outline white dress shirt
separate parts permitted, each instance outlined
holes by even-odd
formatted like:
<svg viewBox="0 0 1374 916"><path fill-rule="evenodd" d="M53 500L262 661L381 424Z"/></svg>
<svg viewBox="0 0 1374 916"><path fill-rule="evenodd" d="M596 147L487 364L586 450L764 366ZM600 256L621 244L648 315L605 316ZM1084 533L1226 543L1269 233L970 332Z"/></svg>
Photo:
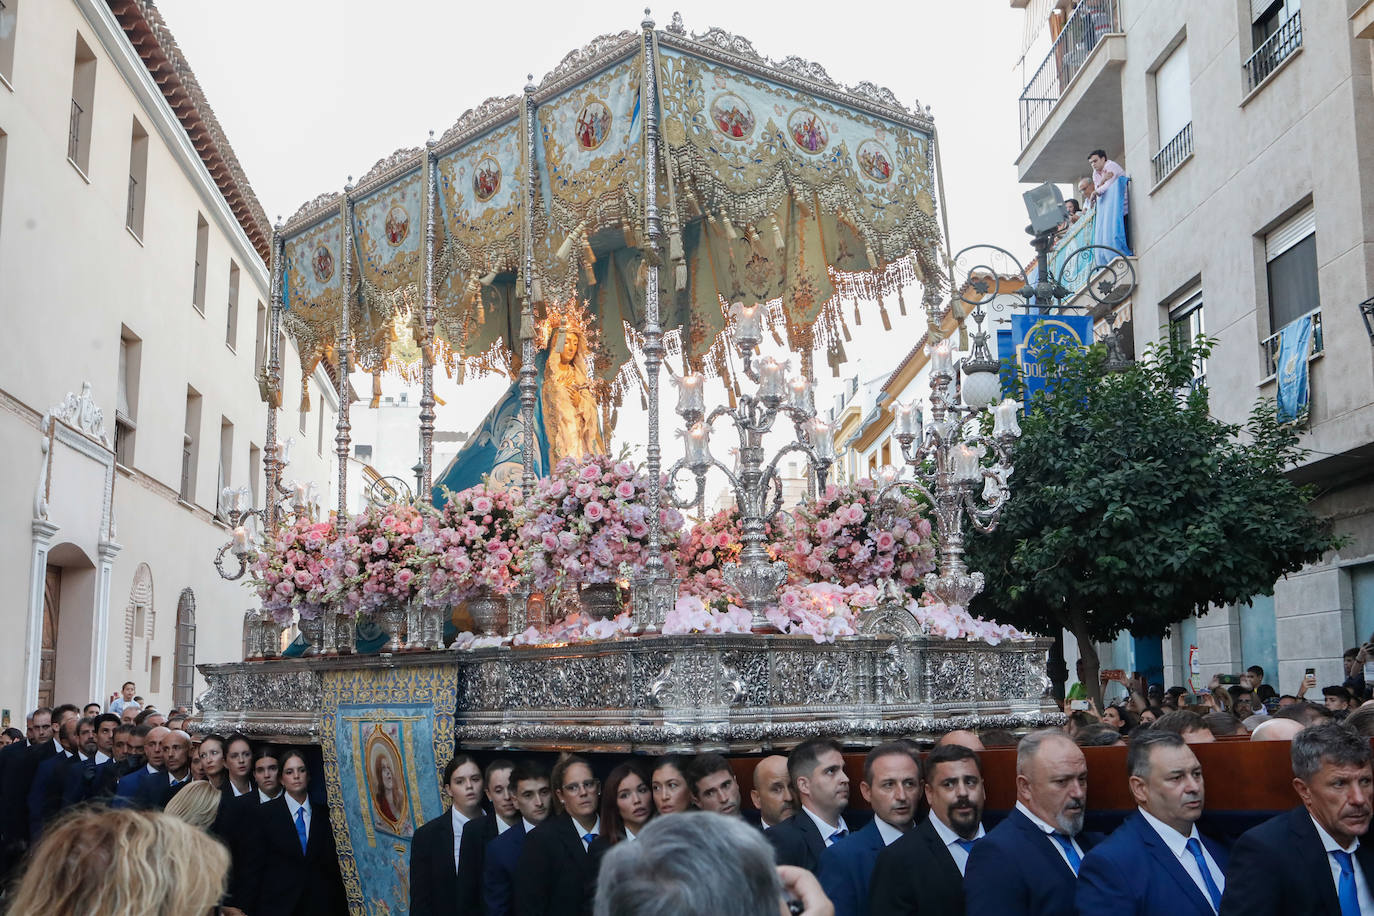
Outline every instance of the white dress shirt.
<svg viewBox="0 0 1374 916"><path fill-rule="evenodd" d="M466 826L471 820L460 813L455 806L451 808L451 813L454 836L453 853L455 869L455 873L459 867L460 849L461 841L464 830Z"/></svg>
<svg viewBox="0 0 1374 916"><path fill-rule="evenodd" d="M635 841L637 838L633 831L626 827L624 828L625 834L625 841Z"/></svg>
<svg viewBox="0 0 1374 916"><path fill-rule="evenodd" d="M1137 808L1143 819L1152 827L1179 862L1202 894L1204 900L1211 904L1211 899L1196 859L1186 846L1190 839L1197 839L1215 885L1220 892L1225 890L1225 878L1223 872L1211 855L1194 824L1189 835L1185 836L1172 827L1164 823L1142 808Z"/></svg>
<svg viewBox="0 0 1374 916"><path fill-rule="evenodd" d="M931 823L962 875L965 873L969 855L969 851L959 844L964 838L959 835L932 812L929 816ZM982 839L985 835L985 829L980 822L973 840Z"/></svg>
<svg viewBox="0 0 1374 916"><path fill-rule="evenodd" d="M535 829L537 825L530 822L522 817L523 824L525 833L527 834L531 832Z"/></svg>
<svg viewBox="0 0 1374 916"><path fill-rule="evenodd" d="M1023 814L1040 830L1047 834L1063 833L1058 828L1047 823L1033 813L1022 802L1018 801L1015 808ZM1074 870L1064 846L1052 836L1047 836L1047 839L1072 872ZM1076 839L1071 838L1071 842L1081 861L1084 854Z"/></svg>
<svg viewBox="0 0 1374 916"><path fill-rule="evenodd" d="M902 831L888 823L880 817L875 816L874 822L885 846L890 845L905 834Z"/></svg>
<svg viewBox="0 0 1374 916"><path fill-rule="evenodd" d="M229 782L234 797L239 797L248 794L253 791L252 783L249 783L249 787L243 791L239 791L237 787L233 783L231 778Z"/></svg>
<svg viewBox="0 0 1374 916"><path fill-rule="evenodd" d="M96 765L101 765L111 760L111 757L98 750L94 756L94 758Z"/></svg>
<svg viewBox="0 0 1374 916"><path fill-rule="evenodd" d="M269 796L262 790L258 788L259 802L260 804L264 804L274 799L277 796Z"/></svg>
<svg viewBox="0 0 1374 916"><path fill-rule="evenodd" d="M601 823L599 814L592 828L588 831L583 831L581 824L574 818L573 821L574 826L579 832L579 836L585 851L589 849L590 842L585 838L587 832L599 836L601 833Z"/></svg>
<svg viewBox="0 0 1374 916"><path fill-rule="evenodd" d="M801 810L814 822L826 847L833 846L835 842L830 838L836 830L844 830L847 836L849 829L843 818L838 818L838 824L830 824L808 808L803 805Z"/></svg>
<svg viewBox="0 0 1374 916"><path fill-rule="evenodd" d="M307 836L308 838L312 814L311 804L308 797L302 802L298 802L287 793L286 796L286 802L292 822L293 830L298 808L304 811L304 823Z"/></svg>
<svg viewBox="0 0 1374 916"><path fill-rule="evenodd" d="M496 821L498 826L497 828L498 836L504 833L514 825L515 821L508 822L499 815L495 815Z"/></svg>
<svg viewBox="0 0 1374 916"><path fill-rule="evenodd" d="M1374 914L1374 902L1367 879L1358 860L1353 856L1360 845L1360 840L1356 838L1349 847L1341 847L1331 835L1313 817L1313 822L1323 846L1330 869L1333 882L1339 893L1340 865L1330 853L1334 851L1344 851L1351 855L1352 869L1361 913Z"/></svg>

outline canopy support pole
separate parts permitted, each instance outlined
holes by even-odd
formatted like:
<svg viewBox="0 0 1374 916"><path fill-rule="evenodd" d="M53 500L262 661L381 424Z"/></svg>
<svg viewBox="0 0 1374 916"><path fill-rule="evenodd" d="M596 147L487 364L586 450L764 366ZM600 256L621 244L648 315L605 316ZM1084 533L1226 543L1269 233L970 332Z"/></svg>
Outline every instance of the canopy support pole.
<svg viewBox="0 0 1374 916"><path fill-rule="evenodd" d="M350 406L351 327L353 234L353 208L352 193L354 186L350 177L345 187L340 209L343 226L341 259L342 304L336 350L336 369L339 405L336 429L336 454L338 458L338 491L336 523L341 529L347 518L347 489L348 461L351 441Z"/></svg>
<svg viewBox="0 0 1374 916"><path fill-rule="evenodd" d="M423 204L425 226L422 279L423 289L421 357L422 363L422 390L420 402L420 439L422 471L419 486L420 492L415 494L417 503L432 501L433 477L433 443L436 414L436 399L434 393L434 330L436 309L434 279L435 213L435 139L431 130L426 146L422 180L424 189Z"/></svg>

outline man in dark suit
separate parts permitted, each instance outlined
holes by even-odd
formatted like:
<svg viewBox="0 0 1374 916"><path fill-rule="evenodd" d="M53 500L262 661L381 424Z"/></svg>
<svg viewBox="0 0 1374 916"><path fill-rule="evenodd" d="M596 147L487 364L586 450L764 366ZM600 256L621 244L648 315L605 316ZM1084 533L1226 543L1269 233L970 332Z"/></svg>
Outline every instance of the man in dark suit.
<svg viewBox="0 0 1374 916"><path fill-rule="evenodd" d="M61 809L68 767L77 760L78 732L84 725L84 732L88 737L93 736L93 723L89 720L79 720L74 717L66 717L59 726L58 733L59 752L49 756L36 768L27 801L29 817L29 836L31 845L36 843L41 836L44 824L57 816Z"/></svg>
<svg viewBox="0 0 1374 916"><path fill-rule="evenodd" d="M848 835L849 829L842 815L849 798L849 787L840 744L830 739L814 738L799 744L788 757L788 772L800 805L792 817L766 831L765 836L774 847L779 864L796 866L815 872L826 849Z"/></svg>
<svg viewBox="0 0 1374 916"><path fill-rule="evenodd" d="M249 889L251 882L246 873L253 856L249 847L257 841L258 818L257 813L260 806L281 796L280 767L280 751L270 746L256 748L253 756L252 773L255 787L253 791L223 802L211 828L211 833L220 839L230 851L231 865L223 907L244 910L249 908Z"/></svg>
<svg viewBox="0 0 1374 916"><path fill-rule="evenodd" d="M697 808L729 816L742 816L740 787L728 760L720 754L706 753L695 756L689 766L686 775L693 800Z"/></svg>
<svg viewBox="0 0 1374 916"><path fill-rule="evenodd" d="M766 831L794 815L794 802L787 770L787 758L780 755L770 755L760 760L753 770L753 786L751 790L751 800L755 808L759 811L761 828Z"/></svg>
<svg viewBox="0 0 1374 916"><path fill-rule="evenodd" d="M337 916L348 911L327 805L312 803L309 793L309 774L303 752L293 748L283 753L281 764L283 794L257 808L256 842L252 846L252 859L246 867L245 902L254 901L245 911L253 916Z"/></svg>
<svg viewBox="0 0 1374 916"><path fill-rule="evenodd" d="M496 759L488 764L483 775L484 794L491 807L490 813L483 813L479 808L479 816L472 820L464 830L459 844L458 887L457 891L458 913L482 913L482 878L484 870L486 849L495 838L520 822L511 789L510 781L513 765L510 760Z"/></svg>
<svg viewBox="0 0 1374 916"><path fill-rule="evenodd" d="M476 899L459 900L458 874L462 869L462 840L470 824L476 825L481 814L482 770L470 755L460 753L448 761L443 772L444 789L450 800L450 808L415 831L411 844L410 873L410 909L412 916L428 916L447 910L462 913L476 912Z"/></svg>
<svg viewBox="0 0 1374 916"><path fill-rule="evenodd" d="M1294 737L1291 744L1293 784L1303 804L1244 833L1233 847L1220 911L1223 916L1370 916L1374 911L1370 885L1374 880L1374 845L1362 841L1370 827L1374 778L1369 741L1337 722L1308 727Z"/></svg>
<svg viewBox="0 0 1374 916"><path fill-rule="evenodd" d="M820 858L819 875L823 889L834 905L835 916L865 916L869 911L870 884L875 863L880 852L902 837L911 827L915 818L921 787L920 767L914 747L904 742L891 742L880 745L869 752L864 761L864 777L860 784L861 793L873 808L874 818L870 824L825 850Z"/></svg>
<svg viewBox="0 0 1374 916"><path fill-rule="evenodd" d="M170 731L162 743L164 770L160 773L149 776L140 782L138 794L135 798L135 806L139 808L161 810L178 791L191 781L191 768L190 764L191 744L190 736L182 730Z"/></svg>
<svg viewBox="0 0 1374 916"><path fill-rule="evenodd" d="M516 825L493 840L487 848L482 879L483 901L486 916L510 916L515 874L527 834L547 819L550 810L551 794L548 772L535 762L522 762L513 769L511 776L513 795L519 820Z"/></svg>
<svg viewBox="0 0 1374 916"><path fill-rule="evenodd" d="M599 814L600 784L585 759L570 755L560 760L554 767L551 780L555 796L564 812L548 818L527 835L516 868L513 901L514 916L585 916L590 915L596 877L595 863L588 847L601 831Z"/></svg>
<svg viewBox="0 0 1374 916"><path fill-rule="evenodd" d="M29 823L27 799L34 772L42 761L58 751L53 739L53 710L41 706L29 716L31 740L27 745L17 742L0 751L0 873L0 880L5 879L21 860L28 845Z"/></svg>
<svg viewBox="0 0 1374 916"><path fill-rule="evenodd" d="M1027 734L1018 745L1016 786L1018 800L1012 813L972 847L965 873L966 912L971 916L1074 916L1077 876L1084 853L1098 843L1100 836L1083 833L1088 770L1082 750L1061 731L1048 729Z"/></svg>
<svg viewBox="0 0 1374 916"><path fill-rule="evenodd" d="M1203 813L1204 789L1202 769L1194 753L1178 733L1150 730L1133 736L1127 758L1130 790L1139 807L1138 812L1083 859L1075 900L1079 915L1107 913L1136 916L1165 913L1175 916L1213 916L1220 905L1227 857L1222 847L1201 835L1195 825Z"/></svg>
<svg viewBox="0 0 1374 916"><path fill-rule="evenodd" d="M133 770L118 780L112 802L114 807L132 807L137 805L142 792L142 783L149 779L160 779L165 775L164 766L164 744L171 731L163 726L157 726L146 730L143 747L144 765L139 769ZM134 731L137 735L137 731L146 726L140 726Z"/></svg>
<svg viewBox="0 0 1374 916"><path fill-rule="evenodd" d="M934 747L926 761L925 795L931 814L905 835L879 853L872 876L869 911L874 916L915 916L922 913L943 916L962 916L965 908L963 877L971 848L985 835L982 823L985 793L980 760L975 752L963 745L947 744Z"/></svg>
<svg viewBox="0 0 1374 916"><path fill-rule="evenodd" d="M89 720L82 720L82 725L78 730L78 760L68 767L61 794L61 807L66 808L80 803L92 796L101 767L109 766L112 762L109 753L113 748L114 733L119 720L111 714L100 714ZM89 731L83 727L86 721L90 721L91 727Z"/></svg>

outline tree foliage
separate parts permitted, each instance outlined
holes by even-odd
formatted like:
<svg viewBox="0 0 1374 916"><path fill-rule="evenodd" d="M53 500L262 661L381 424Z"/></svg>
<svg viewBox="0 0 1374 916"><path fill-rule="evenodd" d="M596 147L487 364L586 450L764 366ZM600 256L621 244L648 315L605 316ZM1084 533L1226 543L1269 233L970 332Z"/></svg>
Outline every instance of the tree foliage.
<svg viewBox="0 0 1374 916"><path fill-rule="evenodd" d="M1208 354L1211 343L1202 339L1191 347L1154 347L1125 371L1109 372L1103 347L1058 352L1059 370L1022 419L1023 435L1015 448L1012 495L993 534L968 538L970 568L984 571L987 587L973 603L974 612L1051 636L1062 626L1075 634L1088 664L1087 687L1095 687L1097 664L1090 642L1111 640L1125 629L1139 635L1162 635L1168 627L1213 605L1247 602L1255 595L1272 594L1275 581L1337 546L1329 524L1308 509L1310 494L1284 474L1304 457L1294 425L1278 423L1272 403L1259 402L1244 425L1225 424L1209 415L1206 386L1190 387L1194 365Z"/></svg>

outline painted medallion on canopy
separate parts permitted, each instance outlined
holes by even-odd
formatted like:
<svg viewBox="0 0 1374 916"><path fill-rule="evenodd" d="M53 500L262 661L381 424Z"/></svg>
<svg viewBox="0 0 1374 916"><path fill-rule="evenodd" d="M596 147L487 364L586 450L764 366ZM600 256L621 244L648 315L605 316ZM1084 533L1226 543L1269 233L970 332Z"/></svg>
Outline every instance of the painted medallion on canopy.
<svg viewBox="0 0 1374 916"><path fill-rule="evenodd" d="M606 104L598 99L593 99L586 104L579 113L575 126L575 132L578 145L585 150L595 150L604 142L610 131L612 120L612 115Z"/></svg>
<svg viewBox="0 0 1374 916"><path fill-rule="evenodd" d="M324 244L317 246L313 254L312 261L313 270L316 278L321 284L327 282L332 278L334 270L334 258L332 252Z"/></svg>
<svg viewBox="0 0 1374 916"><path fill-rule="evenodd" d="M499 190L501 182L501 168L497 161L490 156L484 156L476 165L473 176L473 192L478 201L485 202L491 199Z"/></svg>
<svg viewBox="0 0 1374 916"><path fill-rule="evenodd" d="M388 211L384 225L385 236L388 244L394 247L402 243L408 234L410 220L408 212L401 206L397 205L391 207Z"/></svg>
<svg viewBox="0 0 1374 916"><path fill-rule="evenodd" d="M796 109L789 118L788 123L789 132L796 145L809 154L818 154L829 144L829 135L826 127L819 115L807 109Z"/></svg>
<svg viewBox="0 0 1374 916"><path fill-rule="evenodd" d="M875 181L882 183L886 182L892 177L893 168L891 156L883 145L875 140L870 139L862 142L858 149L858 159L859 165L864 174Z"/></svg>
<svg viewBox="0 0 1374 916"><path fill-rule="evenodd" d="M711 116L717 130L727 138L735 140L746 140L752 133L756 123L755 116L747 103L734 93L725 93L716 97L711 107Z"/></svg>

